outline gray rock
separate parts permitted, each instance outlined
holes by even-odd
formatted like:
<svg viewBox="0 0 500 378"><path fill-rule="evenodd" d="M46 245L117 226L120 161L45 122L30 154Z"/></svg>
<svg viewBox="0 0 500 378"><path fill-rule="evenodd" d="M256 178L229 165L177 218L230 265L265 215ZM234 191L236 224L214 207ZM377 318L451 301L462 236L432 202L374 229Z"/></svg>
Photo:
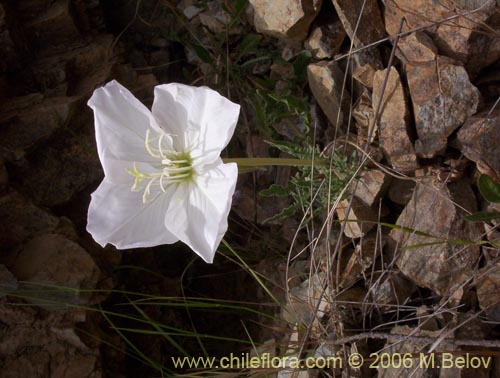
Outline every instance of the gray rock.
<svg viewBox="0 0 500 378"><path fill-rule="evenodd" d="M476 112L479 100L479 91L470 83L468 75L464 68L445 58L439 56L436 61L413 63L407 63L406 69L409 87L412 101L418 139L415 144L415 148L419 156L426 158L432 158L443 152L447 145L447 138L455 130L470 116Z"/></svg>

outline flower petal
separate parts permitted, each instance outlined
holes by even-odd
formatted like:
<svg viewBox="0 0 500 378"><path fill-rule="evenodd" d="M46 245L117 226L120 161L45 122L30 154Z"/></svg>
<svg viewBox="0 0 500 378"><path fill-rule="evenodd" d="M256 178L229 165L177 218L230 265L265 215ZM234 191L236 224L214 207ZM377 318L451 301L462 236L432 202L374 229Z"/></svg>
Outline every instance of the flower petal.
<svg viewBox="0 0 500 378"><path fill-rule="evenodd" d="M237 165L233 163L225 164L219 158L219 163L214 168L195 178L194 182L179 185L171 200L165 219L165 224L169 231L188 246L208 263L212 263L217 248L228 227L227 219L231 206L232 198L235 188L238 174Z"/></svg>
<svg viewBox="0 0 500 378"><path fill-rule="evenodd" d="M157 131L158 127L150 111L125 88L116 81L112 81L105 86L95 90L88 104L94 111L96 137L98 152L106 177L117 183L124 183L127 179L130 183L131 176L127 174L125 168L132 168L132 162L153 162L154 158L149 155L145 147L145 139L146 131L151 128Z"/></svg>
<svg viewBox="0 0 500 378"><path fill-rule="evenodd" d="M226 147L233 134L238 118L240 106L230 101L212 89L205 87L194 87L176 83L155 86L155 97L152 112L159 125L168 133L173 134L176 149L184 151L192 151L192 157L204 156L209 152L215 152L214 156L219 156L222 149Z"/></svg>
<svg viewBox="0 0 500 378"><path fill-rule="evenodd" d="M169 206L170 199L175 190L175 186L170 186L165 193L161 192L158 196L145 204L142 201L142 192L132 192L130 184L116 184L105 178L93 194L89 208L87 230L100 245L104 247L108 242L120 249L147 247L164 244L170 244L180 240L165 228L165 214Z"/></svg>

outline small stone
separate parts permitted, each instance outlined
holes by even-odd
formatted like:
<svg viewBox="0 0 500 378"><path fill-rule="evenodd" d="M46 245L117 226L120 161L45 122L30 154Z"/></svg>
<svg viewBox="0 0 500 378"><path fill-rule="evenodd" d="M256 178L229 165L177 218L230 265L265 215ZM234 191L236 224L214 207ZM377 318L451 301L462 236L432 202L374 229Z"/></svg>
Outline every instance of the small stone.
<svg viewBox="0 0 500 378"><path fill-rule="evenodd" d="M430 178L422 180L418 183L410 201L397 220L396 225L420 232L403 231L396 228L390 232L388 242L389 250L399 257L396 263L402 273L420 286L429 288L441 296L446 295L452 286L456 286L472 277L480 253L478 245L470 245L466 246L451 242L433 243L437 241L456 240L466 240L471 241L480 240L482 235L482 228L480 224L466 222L463 218L467 213L464 209L473 213L476 209L476 197L468 184L462 181L436 186ZM427 233L432 236L423 235L418 233ZM419 246L414 248L407 248L411 246ZM456 204L460 204L460 208Z"/></svg>
<svg viewBox="0 0 500 378"><path fill-rule="evenodd" d="M254 12L254 23L258 32L275 37L289 39L297 41L303 41L307 36L310 25L321 9L322 0L278 0L274 1L262 0L249 0Z"/></svg>
<svg viewBox="0 0 500 378"><path fill-rule="evenodd" d="M371 92L365 88L353 107L352 115L355 121L355 124L357 128L357 141L358 145L363 147L366 145L369 135L370 127L374 128L371 132L369 144L373 143L377 135L378 129L378 124L374 122L374 111L372 107L372 101Z"/></svg>
<svg viewBox="0 0 500 378"><path fill-rule="evenodd" d="M313 29L309 37L304 43L304 47L312 52L313 58L320 59L331 58L338 53L346 35L341 23L339 21L334 23L316 27Z"/></svg>
<svg viewBox="0 0 500 378"><path fill-rule="evenodd" d="M193 5L190 6L186 7L183 11L183 13L189 21L190 20L192 19L204 10Z"/></svg>
<svg viewBox="0 0 500 378"><path fill-rule="evenodd" d="M500 321L500 263L496 262L488 265L478 271L476 282L475 284L480 307L486 311L486 315L492 320L496 322Z"/></svg>
<svg viewBox="0 0 500 378"><path fill-rule="evenodd" d="M385 192L389 185L390 181L390 176L379 170L371 169L362 172L359 177L359 183L355 192L355 196L362 201L365 205L370 207L376 203L381 197Z"/></svg>
<svg viewBox="0 0 500 378"><path fill-rule="evenodd" d="M372 89L373 85L374 76L377 70L383 69L379 51L374 49L370 49L368 50L363 50L359 51L352 55L352 76L365 87Z"/></svg>
<svg viewBox="0 0 500 378"><path fill-rule="evenodd" d="M338 15L343 24L346 31L350 39L354 41L354 46L359 47L372 43L384 38L384 25L378 5L376 0L332 0Z"/></svg>
<svg viewBox="0 0 500 378"><path fill-rule="evenodd" d="M164 48L168 47L169 43L165 38L157 37L155 37L151 39L150 44L151 46L159 48Z"/></svg>
<svg viewBox="0 0 500 378"><path fill-rule="evenodd" d="M376 280L371 290L372 293L373 303L376 304L378 310L382 310L383 312L390 311L394 311L395 306L399 306L405 303L414 291L415 287L416 286L399 273L391 273L378 280Z"/></svg>
<svg viewBox="0 0 500 378"><path fill-rule="evenodd" d="M409 112L401 81L397 70L391 66L378 119L379 129L379 138L382 149L394 169L404 172L413 172L418 166L417 158L411 141L408 134L409 120ZM382 70L376 72L373 82L372 108L376 109L382 95L382 87L387 74L387 70Z"/></svg>
<svg viewBox="0 0 500 378"><path fill-rule="evenodd" d="M438 51L431 38L425 33L421 31L417 31L408 35L401 37L398 43L397 55L400 59L406 62L422 62L435 61Z"/></svg>
<svg viewBox="0 0 500 378"><path fill-rule="evenodd" d="M377 219L377 214L369 207L368 207L359 200L355 198L353 200L352 207L349 212L347 217L348 221L345 226L344 233L348 238L359 238L365 235L375 226L375 222ZM340 222L345 220L350 201L346 199L340 202L336 209L337 216Z"/></svg>
<svg viewBox="0 0 500 378"><path fill-rule="evenodd" d="M346 89L342 95L342 88L344 77L343 73L336 62L323 62L309 64L307 68L307 75L310 88L316 100L334 128L337 128L343 124L344 104L350 101L350 96Z"/></svg>
<svg viewBox="0 0 500 378"><path fill-rule="evenodd" d="M343 288L347 288L353 285L361 278L363 273L372 266L374 260L378 255L380 251L380 246L382 243L378 244L377 238L373 236L369 236L362 239L360 243L356 245L356 247L349 259L346 266L343 270L341 278L340 285Z"/></svg>
<svg viewBox="0 0 500 378"><path fill-rule="evenodd" d="M490 176L496 181L500 181L500 110L495 110L489 114L485 112L470 117L459 130L457 140L458 138L459 148L467 158L475 162L479 171Z"/></svg>
<svg viewBox="0 0 500 378"><path fill-rule="evenodd" d="M470 116L476 112L479 100L479 91L470 83L468 75L464 68L443 57L438 57L437 61L414 63L407 63L406 68L409 88L412 101L417 133L419 138L414 145L418 155L424 158L432 158L443 152L447 145L447 138L455 130Z"/></svg>
<svg viewBox="0 0 500 378"><path fill-rule="evenodd" d="M25 245L12 267L12 271L19 281L23 281L20 287L27 289L36 289L41 291L32 294L38 296L42 301L33 300L34 303L43 306L44 301L54 301L58 304L47 308L51 308L63 306L67 303L72 304L88 304L88 293L80 293L79 290L95 289L99 275L99 270L90 256L81 246L58 234L45 234L34 238Z"/></svg>

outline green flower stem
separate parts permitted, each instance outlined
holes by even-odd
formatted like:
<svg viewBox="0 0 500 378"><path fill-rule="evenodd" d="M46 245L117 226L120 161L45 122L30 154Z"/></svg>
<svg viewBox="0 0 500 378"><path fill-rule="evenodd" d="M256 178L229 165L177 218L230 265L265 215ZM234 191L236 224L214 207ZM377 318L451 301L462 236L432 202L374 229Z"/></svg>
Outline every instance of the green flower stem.
<svg viewBox="0 0 500 378"><path fill-rule="evenodd" d="M271 166L327 166L328 162L321 159L314 160L307 160L287 158L224 158L223 161L225 163L229 163L234 162L240 167L248 167Z"/></svg>

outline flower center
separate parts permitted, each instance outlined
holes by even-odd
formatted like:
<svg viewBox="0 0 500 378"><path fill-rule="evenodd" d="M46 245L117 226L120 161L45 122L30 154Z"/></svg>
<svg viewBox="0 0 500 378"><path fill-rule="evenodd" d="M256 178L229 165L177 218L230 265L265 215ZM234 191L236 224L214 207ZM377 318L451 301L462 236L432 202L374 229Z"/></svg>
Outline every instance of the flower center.
<svg viewBox="0 0 500 378"><path fill-rule="evenodd" d="M150 133L147 129L145 141L145 148L152 157L158 159L158 164L151 164L156 170L155 172L145 173L139 170L135 161L133 164L133 168L126 171L135 178L131 191L139 191L143 190L143 203L147 203L150 198L153 191L155 195L166 192L169 185L191 180L194 174L192 159L189 153L175 151L172 145L172 141L169 135L161 132L156 138L151 138ZM142 185L144 181L146 184Z"/></svg>

